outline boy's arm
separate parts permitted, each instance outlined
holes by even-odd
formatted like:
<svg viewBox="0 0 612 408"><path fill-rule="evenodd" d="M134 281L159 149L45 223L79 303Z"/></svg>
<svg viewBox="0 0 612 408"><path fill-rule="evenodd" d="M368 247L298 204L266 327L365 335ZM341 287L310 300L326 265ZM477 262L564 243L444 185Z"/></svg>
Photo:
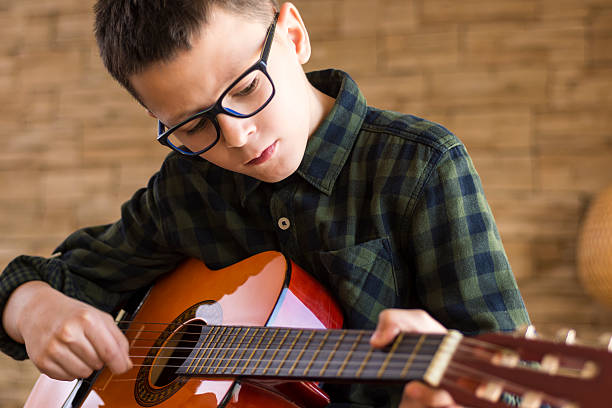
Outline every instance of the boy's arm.
<svg viewBox="0 0 612 408"><path fill-rule="evenodd" d="M156 175L151 180L147 189L141 189L122 207L121 220L115 224L83 229L72 234L57 249L62 255L47 259L38 257L20 256L10 263L0 277L0 308L3 318L7 318L4 309L11 295L24 284L33 281L42 281L55 290L55 294L61 293L107 312L111 312L134 291L150 285L156 277L173 269L182 260L182 256L171 249L167 243L163 227L164 217L168 210L161 211L160 206L165 206L163 197L169 196L161 186L160 176ZM15 340L20 336L9 336L2 325L0 329L0 349L17 359L27 358L26 347ZM38 302L17 302L20 307L16 308L19 321L41 327L41 314L32 311ZM58 300L58 296L41 296L36 298L42 306L51 299ZM61 316L53 314L46 316L53 319L62 320ZM29 354L37 354L27 345L28 338L24 335ZM9 312L8 320L14 314ZM61 298L66 305L66 299Z"/></svg>
<svg viewBox="0 0 612 408"><path fill-rule="evenodd" d="M520 325L527 324L529 320L524 304L506 256L493 216L486 200L480 180L464 146L459 144L444 152L428 176L413 212L406 217L408 224L404 253L411 254L407 262L411 262L415 271L415 293L423 307L437 320L448 328L455 328L468 334L475 334L485 331L511 331Z"/></svg>

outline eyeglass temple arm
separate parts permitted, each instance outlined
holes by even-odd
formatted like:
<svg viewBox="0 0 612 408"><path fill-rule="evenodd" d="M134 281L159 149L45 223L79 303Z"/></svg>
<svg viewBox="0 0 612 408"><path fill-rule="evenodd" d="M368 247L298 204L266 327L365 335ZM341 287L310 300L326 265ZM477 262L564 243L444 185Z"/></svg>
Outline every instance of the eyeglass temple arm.
<svg viewBox="0 0 612 408"><path fill-rule="evenodd" d="M266 61L267 61L270 51L272 43L273 42L268 40L274 36L275 29L277 20L278 20L279 14L280 13L276 12L274 18L273 22L270 26L268 30L268 32L266 36L265 46L263 50L262 51L261 60Z"/></svg>
<svg viewBox="0 0 612 408"><path fill-rule="evenodd" d="M159 120L157 121L158 129L158 138L157 138L159 141L160 136L165 132L166 128L166 126Z"/></svg>

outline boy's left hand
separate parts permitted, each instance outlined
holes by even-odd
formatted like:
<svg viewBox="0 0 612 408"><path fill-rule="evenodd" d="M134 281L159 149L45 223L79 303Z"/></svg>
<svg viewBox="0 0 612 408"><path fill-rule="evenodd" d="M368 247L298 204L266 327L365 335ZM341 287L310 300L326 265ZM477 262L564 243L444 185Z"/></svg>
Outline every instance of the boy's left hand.
<svg viewBox="0 0 612 408"><path fill-rule="evenodd" d="M370 342L373 347L380 348L384 347L394 340L395 337L401 332L444 333L447 331L440 323L435 320L425 311L416 309L387 309L380 313L378 323ZM447 391L431 387L421 382L414 381L409 383L405 386L399 408L425 408L429 407L446 408L455 408L460 407L453 400L451 396Z"/></svg>

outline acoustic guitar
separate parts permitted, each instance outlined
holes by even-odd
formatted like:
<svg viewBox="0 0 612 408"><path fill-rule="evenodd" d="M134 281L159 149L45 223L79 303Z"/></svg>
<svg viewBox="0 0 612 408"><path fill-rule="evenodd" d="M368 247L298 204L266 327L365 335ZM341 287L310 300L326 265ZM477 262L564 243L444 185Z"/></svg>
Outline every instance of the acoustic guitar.
<svg viewBox="0 0 612 408"><path fill-rule="evenodd" d="M322 382L377 382L402 383L418 380L447 389L461 405L479 408L507 407L500 397L505 392L520 396L524 407L539 407L543 402L552 407L581 408L607 406L606 398L612 387L612 355L605 350L495 334L468 338L453 330L443 334L402 333L385 349L372 349L369 344L370 331L342 330L342 315L329 293L306 272L278 252L263 252L224 269L211 270L198 260L190 259L155 284L135 311L119 322L129 340L133 369L121 375L114 375L105 368L84 379L67 382L57 381L41 375L26 403L25 408L206 407L324 407L330 400L318 385Z"/></svg>

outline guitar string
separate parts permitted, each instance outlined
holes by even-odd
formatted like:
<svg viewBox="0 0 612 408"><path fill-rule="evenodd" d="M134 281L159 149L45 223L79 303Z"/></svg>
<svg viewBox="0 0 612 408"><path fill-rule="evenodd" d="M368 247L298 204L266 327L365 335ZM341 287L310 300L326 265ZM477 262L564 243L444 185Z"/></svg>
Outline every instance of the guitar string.
<svg viewBox="0 0 612 408"><path fill-rule="evenodd" d="M498 351L505 349L504 347L469 337L463 337L461 342L471 343L480 348L486 349L490 349ZM358 335L370 334L374 331L357 330L351 329L303 329L306 331L317 331L323 333L330 331L339 334L344 332L345 333ZM278 329L275 327L269 326L262 327L252 326L205 326L215 328L216 327L251 328L262 328L268 330ZM155 330L147 330L129 329L124 332L153 333L164 333L166 330L153 331ZM411 332L409 333L417 336L424 335L442 338L444 334L421 333ZM234 334L224 334L221 338L225 339L226 338L236 337L245 333L236 333ZM181 331L172 332L172 335L186 334L193 335L196 333ZM136 338L131 341L155 341L158 339L140 338ZM199 343L199 339L197 340L178 340L183 343ZM280 330L293 330L297 331L301 329L295 328L278 327ZM190 325L201 329L204 326L198 324L196 325ZM163 323L149 323L152 324L165 324ZM264 332L262 335L267 335Z"/></svg>
<svg viewBox="0 0 612 408"><path fill-rule="evenodd" d="M136 338L131 340L132 344L131 350L139 349L162 350L203 350L216 349L221 350L242 348L243 343L250 350L254 350L248 346L257 338L265 337L269 333L255 333L249 334L245 333L223 333L218 339L212 340L220 333L214 333L210 340L202 342L201 339L195 340L178 340L170 338L167 344L181 344L176 346L169 345L157 346L142 345L142 346L134 345L137 342L153 341L156 339L148 339ZM486 343L468 338L463 338L459 348L468 346L483 353L496 353L505 349L503 347ZM336 330L327 340L321 350L327 350L324 346L332 346L337 339L333 336L343 333L343 331ZM402 346L408 346L412 343L416 343L422 334L414 333L414 338L405 337ZM433 335L434 339L428 338L424 341L426 345L439 345L439 340L443 337L440 335ZM351 334L359 335L368 334L371 332L363 331L355 331ZM218 344L221 340L224 345L230 340L230 347L219 347ZM353 344L355 343L349 336L343 344ZM192 344L195 345L209 343L206 347L188 347ZM232 343L242 334L242 338L236 346ZM365 345L370 343L365 339L357 344L360 345ZM283 330L293 330L297 334L300 330L292 329L280 329ZM321 334L327 332L321 329ZM301 346L301 342L296 343ZM424 335L431 337L431 335Z"/></svg>
<svg viewBox="0 0 612 408"><path fill-rule="evenodd" d="M240 362L251 360L240 357L238 358L226 358L225 355L219 356L220 352L225 350L234 350L238 348L209 348L204 351L213 350L219 352L213 359L211 354L205 358L203 353L198 359L205 362L209 359L211 364L213 361L226 362L224 369L227 369L232 363L236 362L233 366L237 367ZM248 347L243 350L255 352L264 350L260 357L267 362L278 363L285 361L283 364L305 361L308 359L266 359L264 354L268 351L277 349L271 348L250 348ZM421 353L411 359L419 364L426 364L422 367L428 366L436 352L436 350L430 353ZM412 357L412 352L394 353L393 358L396 360L391 360L390 365L399 364L404 367L406 359ZM133 366L142 366L178 368L184 365L174 365L159 363L161 364L136 364ZM373 357L372 361L376 363L383 363L377 360L386 357L386 353L382 353ZM351 357L356 358L363 355L367 355L369 351L369 350L361 352L354 351ZM278 349L281 352L301 351L298 349L282 347ZM458 347L456 352L464 351L469 353L473 349L469 347ZM174 358L188 358L186 357L181 357L163 356L161 360L171 360ZM129 357L146 359L149 355L132 355ZM362 361L350 361L346 364L358 365L362 364ZM331 348L327 348L326 351L331 351ZM464 359L469 357L463 356ZM398 359L403 361L397 361Z"/></svg>
<svg viewBox="0 0 612 408"><path fill-rule="evenodd" d="M310 349L302 347L304 343L298 342L295 347L274 347L280 343L276 342L270 347L262 347L258 348L240 344L224 347L212 345L205 347L197 347L199 343L194 341L196 347L180 346L131 346L129 351L146 350L158 350L158 352L169 351L197 351L198 353L217 350L220 352L228 350L248 350L253 352L257 352L263 350L279 350L279 352L287 351L291 352L293 351L298 352L304 349L306 353L316 350L323 351L334 351L336 339L330 337L323 347L314 347ZM456 352L465 352L472 353L476 351L483 356L492 357L508 349L501 347L492 348L488 350L480 346L476 347L466 344L461 344L457 346ZM357 356L368 352L371 350L379 350L383 353L386 353L385 349L374 348L370 346L369 342L361 342L357 344L358 349L353 352L353 356ZM432 354L434 354L440 344L440 341L431 341L425 340L423 346L432 346L436 347ZM394 355L410 355L411 351L407 350L403 352L395 352ZM354 342L349 340L342 343L346 346L352 345ZM134 354L128 356L136 358L148 356ZM399 346L410 346L410 343L403 343ZM364 346L369 347L364 350ZM417 343L417 340L411 343ZM189 355L183 357L186 359Z"/></svg>
<svg viewBox="0 0 612 408"><path fill-rule="evenodd" d="M262 351L264 352L276 350L289 353L294 352L301 352L304 347L247 347L204 347L200 348L182 347L146 347L131 347L130 350L138 349L147 350L171 351L184 350L191 350L196 352L195 358L203 359L203 354L209 351L228 352L234 350L244 350L249 352L256 353ZM356 350L352 353L351 358L355 358L367 355L372 350L376 350L380 351L379 356L385 356L388 354L382 349L371 348L368 343L362 343L363 346L368 345L367 349L362 348ZM337 349L333 344L329 344L330 347L314 347L309 350L305 348L305 353L332 351ZM413 354L412 350L406 350L393 353L393 358L409 358ZM431 352L427 353L421 352L412 359L430 359L437 353L437 348ZM455 352L464 352L468 353L473 352L474 348L459 345ZM175 358L186 359L192 356L190 354L185 356L155 356L158 358L171 359ZM129 358L141 358L154 357L148 355L130 354ZM487 352L481 357L493 357L497 353Z"/></svg>

